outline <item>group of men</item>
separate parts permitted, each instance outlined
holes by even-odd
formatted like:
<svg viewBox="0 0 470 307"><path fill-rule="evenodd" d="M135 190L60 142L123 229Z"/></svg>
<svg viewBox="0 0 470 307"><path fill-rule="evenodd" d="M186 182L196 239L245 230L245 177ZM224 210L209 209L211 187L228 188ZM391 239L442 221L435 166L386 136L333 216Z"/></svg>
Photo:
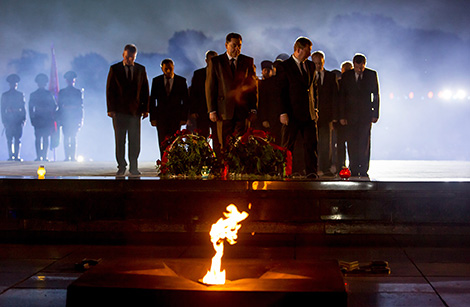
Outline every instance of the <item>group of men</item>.
<svg viewBox="0 0 470 307"><path fill-rule="evenodd" d="M34 128L35 134L36 161L48 161L47 155L49 148L50 142L57 142L60 133L59 129L62 127L64 141L65 161L76 161L76 136L83 123L83 90L75 88L75 82L77 77L76 73L72 71L67 71L64 76L67 83L67 87L60 90L56 99L51 91L47 90L46 86L49 81L47 75L40 73L35 78L38 89L31 94L28 108L30 120ZM12 74L7 77L10 89L1 96L1 116L7 141L8 155L8 161L22 161L20 154L21 139L26 118L25 95L17 89L20 78L17 74Z"/></svg>
<svg viewBox="0 0 470 307"><path fill-rule="evenodd" d="M196 122L206 136L212 130L215 152L224 151L229 136L243 134L251 124L271 131L281 145L294 152L300 134L302 141L299 154L294 155L294 160L303 155L306 178L318 178L318 174L329 175L340 170L333 167L332 158L336 149L347 143L351 171L354 176L368 176L370 153L370 138L371 124L377 122L379 114L379 91L377 73L365 67L366 57L358 53L353 60L353 69L343 73L340 82L335 74L324 69L324 53L319 51L312 54L313 43L306 37L300 37L295 41L293 54L283 61L275 61L275 75L272 67L263 67L263 80L257 80L253 58L241 54L242 38L240 34L228 33L225 44L226 52L220 55L213 51L206 52L206 67L195 71L189 91L184 78L175 74L173 60L165 59L161 64L163 74L153 79L150 93L145 67L136 63L137 48L133 45L125 45L122 61L111 66L107 83L107 98L108 114L113 120L118 168L117 175L125 175L127 165L125 154L126 134L129 141L129 172L133 175L139 175L138 162L140 147L140 122L150 114L150 123L157 128L160 142L177 131L189 119ZM344 153L339 153L337 159L344 161ZM333 146L332 137L336 135L337 145ZM161 155L165 150L163 144L160 148Z"/></svg>

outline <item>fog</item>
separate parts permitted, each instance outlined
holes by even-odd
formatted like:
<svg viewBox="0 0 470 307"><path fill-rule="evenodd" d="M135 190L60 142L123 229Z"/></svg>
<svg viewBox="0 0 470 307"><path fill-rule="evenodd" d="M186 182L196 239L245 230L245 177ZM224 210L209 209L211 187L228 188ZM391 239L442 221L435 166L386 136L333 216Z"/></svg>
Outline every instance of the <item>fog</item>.
<svg viewBox="0 0 470 307"><path fill-rule="evenodd" d="M0 91L8 91L7 74L16 73L22 78L17 89L25 94L27 107L30 93L37 89L33 78L39 73L50 74L51 60L50 46L54 45L61 89L66 86L63 76L66 71L73 70L78 74L76 87L84 89L85 122L78 135L77 154L94 161L114 161L114 136L111 119L106 116L105 86L109 65L122 60L122 51L125 44L134 42L140 50L136 61L146 66L149 82L161 72L159 65L163 58L172 58L175 63L175 73L186 78L189 87L193 71L204 66L204 54L209 48L223 54L225 34L232 31L241 33L243 37L242 53L253 57L258 68L263 60L274 60L279 53L292 53L293 43L298 36L308 36L314 43L313 50L323 50L326 54L326 70L338 69L341 62L351 60L356 51L367 55L367 66L378 72L381 92L380 120L372 128L372 159L413 159L470 160L470 146L466 140L470 126L466 118L470 113L470 77L467 72L470 62L469 22L458 14L460 1L450 2L445 6L438 6L438 1L420 1L426 4L420 9L412 2L402 2L409 7L388 6L359 1L354 5L349 1L338 1L336 6L303 1L290 5L267 1L259 1L255 4L248 1L194 1L186 3L182 1L141 1L123 9L121 2L102 1L98 2L84 1L77 4L56 1L34 2L5 1L0 17L3 27L0 40L6 54L0 59ZM146 118L142 123L142 138L141 161L155 161L159 156L155 129ZM23 132L21 156L24 160L34 160L36 156L34 145L34 130L28 116ZM49 153L49 158L61 161L65 158L62 141L59 147ZM0 160L7 160L6 140L3 132L0 137ZM460 96L455 95L460 88L466 92Z"/></svg>

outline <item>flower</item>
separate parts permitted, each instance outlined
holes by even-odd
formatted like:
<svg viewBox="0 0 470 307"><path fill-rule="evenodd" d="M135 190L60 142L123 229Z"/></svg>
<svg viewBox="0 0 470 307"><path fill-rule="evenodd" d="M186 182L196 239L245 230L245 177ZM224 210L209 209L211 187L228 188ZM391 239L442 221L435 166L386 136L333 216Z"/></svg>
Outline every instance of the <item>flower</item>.
<svg viewBox="0 0 470 307"><path fill-rule="evenodd" d="M206 138L196 133L192 133L188 130L184 129L185 130L179 130L172 136L164 140L166 149L163 154L161 163L159 169L162 175L175 175L196 176L201 174L201 170L206 166L213 169L217 169L217 158Z"/></svg>
<svg viewBox="0 0 470 307"><path fill-rule="evenodd" d="M290 175L292 167L292 160L290 151L273 143L273 137L260 130L254 130L250 128L244 135L237 137L233 137L229 140L227 149L224 153L224 159L231 173L240 174L269 175Z"/></svg>

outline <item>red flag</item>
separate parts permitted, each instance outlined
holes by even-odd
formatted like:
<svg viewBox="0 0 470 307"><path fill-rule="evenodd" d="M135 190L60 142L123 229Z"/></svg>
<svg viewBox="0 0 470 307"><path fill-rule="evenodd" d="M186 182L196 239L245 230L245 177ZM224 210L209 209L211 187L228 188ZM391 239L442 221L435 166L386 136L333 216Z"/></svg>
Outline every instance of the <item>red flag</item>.
<svg viewBox="0 0 470 307"><path fill-rule="evenodd" d="M55 54L54 47L52 44L51 49L51 67L49 85L49 89L53 94L57 102L59 90L59 86L58 73L57 68Z"/></svg>

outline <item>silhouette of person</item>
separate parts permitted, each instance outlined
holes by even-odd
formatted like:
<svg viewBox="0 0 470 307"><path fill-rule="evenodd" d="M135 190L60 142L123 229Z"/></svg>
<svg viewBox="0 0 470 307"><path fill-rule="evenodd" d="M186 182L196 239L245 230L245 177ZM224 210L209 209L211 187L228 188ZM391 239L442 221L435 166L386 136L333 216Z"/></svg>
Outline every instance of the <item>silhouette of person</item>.
<svg viewBox="0 0 470 307"><path fill-rule="evenodd" d="M316 76L318 92L318 109L319 111L317 124L318 134L318 149L319 171L323 176L332 176L334 175L331 170L333 162L332 161L334 148L333 143L333 123L338 121L338 99L339 91L337 79L334 73L324 69L325 55L322 51L315 51L311 57L316 69Z"/></svg>
<svg viewBox="0 0 470 307"><path fill-rule="evenodd" d="M207 107L205 89L205 84L207 72L207 65L206 66L195 71L194 72L189 90L190 112L190 116L196 123L197 128L203 136L208 137L211 130L212 136L213 147L216 152L220 152L220 144L218 143L216 123L213 122L209 119ZM213 57L219 55L215 51L210 50L206 52L205 59L206 65Z"/></svg>
<svg viewBox="0 0 470 307"><path fill-rule="evenodd" d="M207 67L206 88L206 94L207 106L210 120L217 123L217 133L222 149L226 146L227 137L233 134L238 135L243 134L247 128L247 120L252 122L256 119L257 91L256 76L253 58L241 54L242 38L240 34L236 33L229 33L226 37L225 47L227 51L223 54L212 58Z"/></svg>
<svg viewBox="0 0 470 307"><path fill-rule="evenodd" d="M59 91L58 98L58 121L60 126L62 126L62 130L64 137L64 143L65 161L76 161L76 140L77 134L83 123L83 90L77 89L74 85L77 77L76 73L72 71L68 71L63 75L67 83L67 87Z"/></svg>
<svg viewBox="0 0 470 307"><path fill-rule="evenodd" d="M174 73L174 62L170 59L164 59L161 63L161 67L163 74L153 78L152 83L150 99L150 116L151 126L156 126L160 145L160 156L162 157L166 146L164 142L165 138L172 135L177 131L185 124L188 117L188 94L187 83L185 78Z"/></svg>
<svg viewBox="0 0 470 307"><path fill-rule="evenodd" d="M281 113L280 102L276 86L276 77L274 74L273 63L270 61L261 61L262 73L262 79L258 81L258 121L261 123L260 128L270 133L274 138L276 144L280 145L282 140L281 137L281 124L279 120L279 117Z"/></svg>
<svg viewBox="0 0 470 307"><path fill-rule="evenodd" d="M26 118L25 101L24 94L18 91L17 89L20 78L17 74L11 74L6 79L9 84L10 89L2 94L1 101L1 116L3 125L4 125L9 157L8 158L9 161L22 161L19 154L20 153L21 139L23 132L23 128Z"/></svg>
<svg viewBox="0 0 470 307"><path fill-rule="evenodd" d="M343 167L346 167L346 153L347 133L346 126L344 126L338 121L334 123L334 130L336 138L336 172L339 176L339 173ZM338 81L340 89L341 88L342 74L347 71L353 69L353 65L351 61L345 61L341 63L341 72L339 72Z"/></svg>
<svg viewBox="0 0 470 307"><path fill-rule="evenodd" d="M130 166L129 170L132 175L139 175L141 174L138 168L138 157L140 153L141 123L141 119L148 117L149 91L149 86L145 67L135 62L137 54L137 48L134 44L129 44L124 47L123 57L123 61L112 65L108 73L106 94L107 100L107 115L112 118L115 135L116 153L116 158L118 165L117 177L125 174L127 163L125 159L125 153L126 135L129 143L129 148L128 153Z"/></svg>
<svg viewBox="0 0 470 307"><path fill-rule="evenodd" d="M294 44L294 52L290 58L284 61L279 65L277 74L280 91L281 107L281 111L280 120L282 124L283 146L293 152L298 134L302 134L303 144L303 149L307 178L318 179L317 170L318 166L317 147L317 136L316 121L318 117L316 103L315 64L308 60L312 49L312 43L307 37L299 37ZM296 157L294 154L293 158L295 161Z"/></svg>
<svg viewBox="0 0 470 307"><path fill-rule="evenodd" d="M38 86L38 89L30 95L29 106L29 112L31 123L34 127L35 131L35 144L37 157L35 161L48 161L47 157L47 153L49 145L49 138L51 135L54 128L55 118L57 107L56 102L51 92L45 88L49 80L46 74L38 74L35 79Z"/></svg>
<svg viewBox="0 0 470 307"><path fill-rule="evenodd" d="M342 77L340 94L341 98L340 111L340 124L347 125L348 143L348 152L350 163L351 176L368 177L369 164L370 160L370 144L372 123L377 123L379 116L379 84L376 71L366 68L366 57L362 54L356 54L353 59L354 69L345 72Z"/></svg>

